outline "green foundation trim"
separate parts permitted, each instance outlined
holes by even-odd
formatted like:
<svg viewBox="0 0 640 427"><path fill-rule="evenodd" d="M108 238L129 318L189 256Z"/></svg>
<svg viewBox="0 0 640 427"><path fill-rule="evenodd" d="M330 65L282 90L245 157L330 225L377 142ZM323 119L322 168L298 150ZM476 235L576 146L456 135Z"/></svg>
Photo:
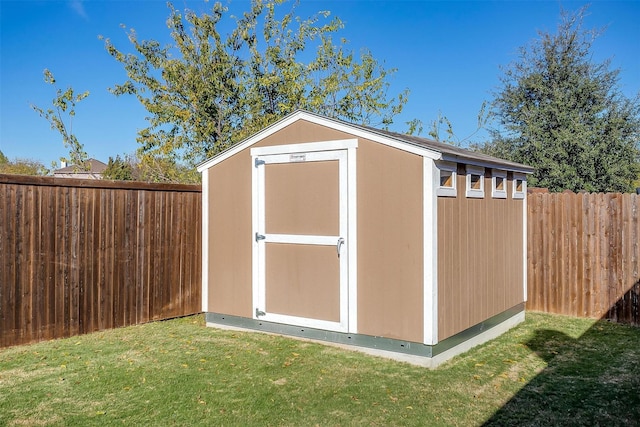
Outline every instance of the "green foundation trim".
<svg viewBox="0 0 640 427"><path fill-rule="evenodd" d="M420 343L369 335L343 333L276 323L230 315L209 312L205 313L205 319L207 323L216 324L292 336L369 348L431 358L452 348L500 324L510 318L524 311L524 302L465 330L434 345L428 345Z"/></svg>

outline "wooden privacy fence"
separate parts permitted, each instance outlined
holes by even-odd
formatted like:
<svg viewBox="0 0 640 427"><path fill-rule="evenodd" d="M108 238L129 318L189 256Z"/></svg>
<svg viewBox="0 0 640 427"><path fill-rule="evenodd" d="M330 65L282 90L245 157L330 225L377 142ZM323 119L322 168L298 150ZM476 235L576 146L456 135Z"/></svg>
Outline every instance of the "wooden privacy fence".
<svg viewBox="0 0 640 427"><path fill-rule="evenodd" d="M640 325L640 196L633 194L583 194L563 193L555 194L533 193L528 195L528 309L585 317L600 317Z"/></svg>
<svg viewBox="0 0 640 427"><path fill-rule="evenodd" d="M56 178L0 175L0 347L79 334L201 312L201 191L200 186L147 184Z"/></svg>
<svg viewBox="0 0 640 427"><path fill-rule="evenodd" d="M201 190L199 186L150 184L0 175L0 347L80 334L106 329L201 312ZM563 194L533 193L528 195L528 309L585 317L601 317L640 325L640 196L632 194Z"/></svg>

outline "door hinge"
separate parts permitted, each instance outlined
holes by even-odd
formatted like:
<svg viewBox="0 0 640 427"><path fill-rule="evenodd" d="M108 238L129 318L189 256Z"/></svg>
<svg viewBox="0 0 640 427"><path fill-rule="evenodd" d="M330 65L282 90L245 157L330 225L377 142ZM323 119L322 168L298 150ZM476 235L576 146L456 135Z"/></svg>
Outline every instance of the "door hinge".
<svg viewBox="0 0 640 427"><path fill-rule="evenodd" d="M255 241L258 242L261 240L265 240L266 238L266 236L264 235L262 235L256 232L255 235Z"/></svg>
<svg viewBox="0 0 640 427"><path fill-rule="evenodd" d="M264 165L265 163L265 161L258 158L255 158L255 162L254 165L256 168L261 165Z"/></svg>
<svg viewBox="0 0 640 427"><path fill-rule="evenodd" d="M256 319L257 318L261 316L265 316L266 313L264 311L260 311L257 307L255 310Z"/></svg>

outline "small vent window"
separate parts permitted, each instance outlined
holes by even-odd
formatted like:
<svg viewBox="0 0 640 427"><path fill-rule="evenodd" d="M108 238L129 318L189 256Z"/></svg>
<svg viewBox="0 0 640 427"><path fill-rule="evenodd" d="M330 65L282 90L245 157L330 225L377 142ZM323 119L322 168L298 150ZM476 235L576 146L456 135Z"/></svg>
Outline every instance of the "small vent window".
<svg viewBox="0 0 640 427"><path fill-rule="evenodd" d="M506 171L494 169L493 168L491 182L492 180L492 198L507 198L507 175Z"/></svg>
<svg viewBox="0 0 640 427"><path fill-rule="evenodd" d="M447 197L457 197L457 184L456 186L457 178L457 164L448 162L437 162L436 164L439 171L439 181L437 189L437 195Z"/></svg>
<svg viewBox="0 0 640 427"><path fill-rule="evenodd" d="M512 181L513 190L512 195L513 199L524 199L527 189L526 180L526 176L523 174L513 173L513 183Z"/></svg>
<svg viewBox="0 0 640 427"><path fill-rule="evenodd" d="M484 168L475 167L471 166L467 166L466 171L466 197L473 198L484 198Z"/></svg>

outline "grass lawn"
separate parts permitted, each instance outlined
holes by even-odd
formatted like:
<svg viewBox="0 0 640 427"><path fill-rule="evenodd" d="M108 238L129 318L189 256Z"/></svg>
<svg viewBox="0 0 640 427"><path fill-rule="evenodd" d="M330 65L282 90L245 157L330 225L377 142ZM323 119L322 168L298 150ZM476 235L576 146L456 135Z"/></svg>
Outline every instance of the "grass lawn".
<svg viewBox="0 0 640 427"><path fill-rule="evenodd" d="M330 425L463 425L638 425L640 421L640 328L537 313L528 313L526 322L495 340L474 349L433 370L304 341L257 333L244 333L205 328L202 315L96 333L78 337L0 350L0 425L154 425L256 425L321 426Z"/></svg>

